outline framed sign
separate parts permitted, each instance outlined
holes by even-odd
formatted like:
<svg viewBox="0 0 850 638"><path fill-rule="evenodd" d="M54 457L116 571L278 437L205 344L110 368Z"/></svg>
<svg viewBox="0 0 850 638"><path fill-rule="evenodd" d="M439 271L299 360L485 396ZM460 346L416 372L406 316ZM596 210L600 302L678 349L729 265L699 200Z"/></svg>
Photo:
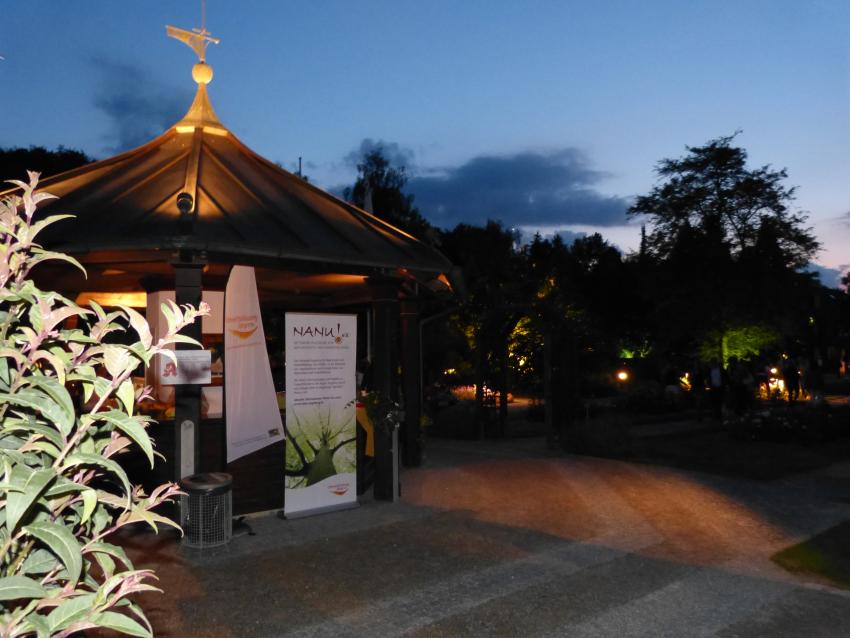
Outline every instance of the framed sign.
<svg viewBox="0 0 850 638"><path fill-rule="evenodd" d="M158 369L161 385L208 385L211 381L211 352L207 350L175 350L176 362L166 356L160 355Z"/></svg>

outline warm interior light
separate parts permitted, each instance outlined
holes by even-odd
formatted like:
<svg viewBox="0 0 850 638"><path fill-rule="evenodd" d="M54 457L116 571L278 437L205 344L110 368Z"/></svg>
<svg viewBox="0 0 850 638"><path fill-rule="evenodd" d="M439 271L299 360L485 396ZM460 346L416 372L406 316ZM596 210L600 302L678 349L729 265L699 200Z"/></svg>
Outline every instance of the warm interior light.
<svg viewBox="0 0 850 638"><path fill-rule="evenodd" d="M451 283L448 279L445 274L441 273L437 278L438 281L443 284L450 290L452 289Z"/></svg>
<svg viewBox="0 0 850 638"><path fill-rule="evenodd" d="M190 133L194 132L195 128L195 126L191 125L179 125L174 127L178 133Z"/></svg>
<svg viewBox="0 0 850 638"><path fill-rule="evenodd" d="M219 136L227 136L228 132L226 129L218 127L210 126L203 126L203 132L214 135Z"/></svg>
<svg viewBox="0 0 850 638"><path fill-rule="evenodd" d="M81 292L76 299L76 303L81 306L88 306L90 301L94 301L100 305L105 307L126 306L137 308L146 308L147 304L147 296L145 292Z"/></svg>

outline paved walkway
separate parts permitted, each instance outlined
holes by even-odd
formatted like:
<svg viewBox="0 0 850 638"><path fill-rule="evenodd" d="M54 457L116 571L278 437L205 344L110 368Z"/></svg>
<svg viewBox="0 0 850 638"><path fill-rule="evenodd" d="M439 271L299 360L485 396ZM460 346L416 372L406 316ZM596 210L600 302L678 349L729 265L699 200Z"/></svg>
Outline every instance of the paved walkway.
<svg viewBox="0 0 850 638"><path fill-rule="evenodd" d="M404 473L404 501L396 505L369 501L358 509L285 522L269 515L251 520L256 535L238 537L225 549L200 555L161 537L136 537L132 543L138 566L155 566L166 595L149 595L144 602L159 636L216 638L282 636L384 637L507 636L727 637L845 636L850 626L850 594L821 584L804 582L773 565L769 555L850 517L850 467L835 467L821 473L759 483L615 461L547 454L542 438L495 442L430 441L426 467Z"/></svg>

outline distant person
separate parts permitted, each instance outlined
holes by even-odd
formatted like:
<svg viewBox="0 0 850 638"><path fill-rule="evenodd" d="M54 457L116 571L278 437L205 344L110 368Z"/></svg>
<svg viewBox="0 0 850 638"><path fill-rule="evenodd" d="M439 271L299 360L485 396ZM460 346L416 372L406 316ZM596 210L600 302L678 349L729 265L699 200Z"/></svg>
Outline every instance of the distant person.
<svg viewBox="0 0 850 638"><path fill-rule="evenodd" d="M823 365L819 360L816 360L810 369L809 380L808 384L811 400L814 405L820 405L824 400L824 388Z"/></svg>
<svg viewBox="0 0 850 638"><path fill-rule="evenodd" d="M717 420L721 420L725 386L725 377L723 369L719 361L713 360L709 369L709 398L711 405L713 417Z"/></svg>
<svg viewBox="0 0 850 638"><path fill-rule="evenodd" d="M750 407L751 389L753 379L745 363L732 356L730 359L729 372L731 403L732 410L736 416L741 416L746 413Z"/></svg>
<svg viewBox="0 0 850 638"><path fill-rule="evenodd" d="M706 386L706 377L702 366L698 362L694 362L691 378L691 392L693 397L697 415L697 421L702 421L705 400Z"/></svg>
<svg viewBox="0 0 850 638"><path fill-rule="evenodd" d="M798 360L797 365L799 373L799 383L800 397L805 398L811 396L810 379L811 372L809 360L807 356L803 355Z"/></svg>
<svg viewBox="0 0 850 638"><path fill-rule="evenodd" d="M790 356L784 363L782 371L783 379L790 403L794 403L799 398L800 386L800 375L796 360Z"/></svg>

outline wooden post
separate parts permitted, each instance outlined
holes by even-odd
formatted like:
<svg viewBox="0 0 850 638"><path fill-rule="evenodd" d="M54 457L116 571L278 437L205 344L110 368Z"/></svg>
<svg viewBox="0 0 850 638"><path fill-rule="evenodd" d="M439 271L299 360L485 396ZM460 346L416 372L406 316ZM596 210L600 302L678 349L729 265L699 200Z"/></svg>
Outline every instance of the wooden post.
<svg viewBox="0 0 850 638"><path fill-rule="evenodd" d="M200 466L200 430L201 408L201 385L175 385L175 480L179 480L185 476L196 473ZM175 300L178 305L189 304L197 308L202 298L202 278L203 264L193 262L191 256L181 252L181 259L173 265L175 273ZM202 336L202 321L199 317L195 322L183 329L180 333L200 341ZM187 344L177 343L177 350L193 348Z"/></svg>
<svg viewBox="0 0 850 638"><path fill-rule="evenodd" d="M552 328L547 328L544 334L544 403L545 427L547 435L547 446L551 449L555 449L556 445L556 439L553 382L554 335Z"/></svg>
<svg viewBox="0 0 850 638"><path fill-rule="evenodd" d="M508 343L509 335L506 335L501 345L501 360L500 364L501 370L501 379L499 397L499 436L503 438L507 433L508 411L508 399L510 379L509 356L509 350Z"/></svg>
<svg viewBox="0 0 850 638"><path fill-rule="evenodd" d="M399 308L396 285L385 282L372 282L374 327L374 349L371 366L373 390L383 397L395 401L397 397L396 389L397 385L396 376L398 360L396 347L397 341L396 336L399 318ZM394 492L393 484L394 464L394 451L392 447L392 434L376 426L375 439L375 470L374 497L379 500L394 500L398 497Z"/></svg>
<svg viewBox="0 0 850 638"><path fill-rule="evenodd" d="M402 385L405 415L401 438L402 442L403 462L406 467L419 467L422 462L422 443L421 420L422 411L421 398L421 370L420 315L418 302L413 299L402 300L400 313L401 323Z"/></svg>

